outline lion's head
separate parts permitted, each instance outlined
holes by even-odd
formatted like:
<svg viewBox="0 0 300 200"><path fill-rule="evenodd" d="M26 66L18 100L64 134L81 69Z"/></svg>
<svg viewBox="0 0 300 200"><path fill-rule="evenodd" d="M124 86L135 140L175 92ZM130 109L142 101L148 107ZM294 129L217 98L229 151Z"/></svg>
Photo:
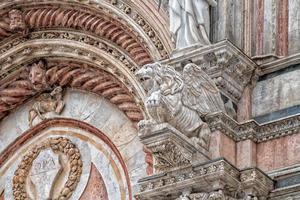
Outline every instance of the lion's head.
<svg viewBox="0 0 300 200"><path fill-rule="evenodd" d="M183 81L180 74L172 67L167 65L163 65L159 63L152 63L154 64L149 64L145 65L140 69L136 72L136 75L139 80L144 88L148 93L152 93L154 91L161 90L162 94L166 95L173 94L174 94L182 90L183 85Z"/></svg>

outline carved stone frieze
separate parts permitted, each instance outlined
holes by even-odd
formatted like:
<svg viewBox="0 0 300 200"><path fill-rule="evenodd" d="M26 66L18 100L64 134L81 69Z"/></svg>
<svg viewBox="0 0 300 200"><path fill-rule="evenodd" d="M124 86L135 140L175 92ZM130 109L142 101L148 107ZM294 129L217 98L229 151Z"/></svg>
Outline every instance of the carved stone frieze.
<svg viewBox="0 0 300 200"><path fill-rule="evenodd" d="M221 190L217 191L216 191L208 193L196 193L186 192L184 191L180 197L175 200L238 200L236 199L231 197L224 194L225 193Z"/></svg>
<svg viewBox="0 0 300 200"><path fill-rule="evenodd" d="M69 199L76 187L80 179L82 172L82 164L81 155L78 148L67 138L60 137L58 138L51 138L44 141L32 148L23 158L20 164L15 172L13 179L13 195L16 200L23 200L29 198L28 193L26 188L27 180L28 176L36 176L35 170L40 170L41 167L46 167L51 164L51 169L57 165L53 159L51 159L51 163L43 161L42 164L36 164L35 168L32 173L32 167L35 161L40 154L47 149L51 149L54 153L58 154L62 154L66 156L68 160L69 171L67 180L65 184L61 189L58 197L53 199ZM36 186L41 187L45 187L42 185ZM46 180L38 180L41 181L48 181ZM50 186L54 183L50 183L49 182ZM48 178L51 180L50 175ZM45 194L38 194L41 195L47 195Z"/></svg>
<svg viewBox="0 0 300 200"><path fill-rule="evenodd" d="M219 160L211 161L208 163L201 163L197 164L195 163L192 165L178 169L168 171L163 173L150 176L139 181L140 189L140 193L136 195L136 199L146 200L150 199L165 200L173 200L179 198L187 188L191 188L195 191L205 191L208 197L212 199L218 199L219 190L225 189L229 191L237 191L239 184L239 171L225 160L221 159Z"/></svg>
<svg viewBox="0 0 300 200"><path fill-rule="evenodd" d="M133 73L137 70L138 67L132 59L126 53L105 41L89 35L76 32L54 31L39 31L37 32L31 32L26 39L22 37L17 38L13 39L0 47L0 53L5 56L0 59L0 63L3 63L2 72L0 78L4 78L15 70L16 70L18 66L14 66L12 62L8 62L7 59L14 60L21 56L14 52L12 55L6 55L5 53L9 51L13 48L17 48L17 46L23 44L27 41L38 40L44 40L46 39L51 40L55 40L60 39L83 43L94 47L112 56L116 59L120 61L127 68ZM73 49L73 52L78 54L85 55L92 61L97 60L96 55L88 54L83 52L79 49ZM20 53L24 55L31 55L34 53L34 49L27 48L20 52ZM50 53L54 48L50 46L45 46L44 50ZM61 46L60 50L67 52L69 48L62 48ZM116 68L112 70L117 70ZM55 48L56 50L60 49Z"/></svg>
<svg viewBox="0 0 300 200"><path fill-rule="evenodd" d="M230 137L236 141L240 141L248 139L252 140L255 142L262 142L284 136L292 134L299 133L300 129L300 115L293 116L276 121L264 124L258 124L255 120L251 120L247 122L243 123L239 123L234 120L225 114L221 113L216 113L207 116L206 119L212 131L218 130L222 132Z"/></svg>
<svg viewBox="0 0 300 200"><path fill-rule="evenodd" d="M266 175L258 169L248 169L240 171L223 159L219 159L205 163L201 162L185 167L150 176L140 180L139 184L140 186L140 193L135 197L142 200L154 199L163 200L244 200L265 200L269 193L273 188L273 181Z"/></svg>

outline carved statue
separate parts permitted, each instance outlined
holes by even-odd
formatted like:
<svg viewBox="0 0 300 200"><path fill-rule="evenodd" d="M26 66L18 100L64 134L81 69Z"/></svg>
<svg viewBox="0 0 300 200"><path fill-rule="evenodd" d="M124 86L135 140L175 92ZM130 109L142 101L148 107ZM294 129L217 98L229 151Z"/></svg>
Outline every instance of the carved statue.
<svg viewBox="0 0 300 200"><path fill-rule="evenodd" d="M50 87L47 82L46 75L46 70L45 63L41 60L37 63L35 63L31 66L29 74L29 79L33 87L36 91L40 91L42 90L49 89Z"/></svg>
<svg viewBox="0 0 300 200"><path fill-rule="evenodd" d="M140 128L141 128L148 124L167 122L168 123L189 137L196 139L199 145L207 149L209 144L210 136L210 130L207 124L203 120L206 115L210 113L222 111L225 112L224 104L222 100L218 89L214 83L206 73L201 68L194 64L188 64L184 67L182 75L170 66L169 66L156 63L143 66L136 74L140 80L144 88L147 92L147 96L145 103L147 110L152 119L148 120L144 120L139 123Z"/></svg>
<svg viewBox="0 0 300 200"><path fill-rule="evenodd" d="M57 114L60 114L64 108L63 93L62 87L58 86L50 93L44 93L37 97L35 102L29 112L28 121L29 119L29 125L31 128L34 119L38 116L41 120L45 120L46 119L44 115L42 115L53 111Z"/></svg>
<svg viewBox="0 0 300 200"><path fill-rule="evenodd" d="M23 14L20 10L13 9L15 10L11 10L9 13L10 27L11 31L16 32L24 32L25 34L26 30L26 25Z"/></svg>
<svg viewBox="0 0 300 200"><path fill-rule="evenodd" d="M209 38L210 30L210 17L209 6L216 6L217 2L214 0L169 0L170 25L170 31L178 49L186 47L197 44L206 45L210 44ZM162 0L159 1L160 5Z"/></svg>

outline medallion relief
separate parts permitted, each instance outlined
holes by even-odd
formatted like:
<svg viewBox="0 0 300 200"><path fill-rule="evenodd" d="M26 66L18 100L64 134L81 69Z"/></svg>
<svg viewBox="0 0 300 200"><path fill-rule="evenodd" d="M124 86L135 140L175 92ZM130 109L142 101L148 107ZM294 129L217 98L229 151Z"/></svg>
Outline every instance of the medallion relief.
<svg viewBox="0 0 300 200"><path fill-rule="evenodd" d="M38 145L32 148L23 158L14 174L13 181L13 195L15 200L24 200L35 199L39 200L54 199L54 200L69 199L76 188L82 173L82 164L81 155L78 148L69 139L62 137L57 138L50 138Z"/></svg>

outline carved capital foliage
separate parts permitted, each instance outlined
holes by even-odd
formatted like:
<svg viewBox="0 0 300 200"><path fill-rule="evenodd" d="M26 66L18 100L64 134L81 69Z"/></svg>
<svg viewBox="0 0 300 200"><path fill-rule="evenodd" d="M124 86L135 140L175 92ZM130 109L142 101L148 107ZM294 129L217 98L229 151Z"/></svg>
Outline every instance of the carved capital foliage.
<svg viewBox="0 0 300 200"><path fill-rule="evenodd" d="M58 138L51 138L44 141L32 148L23 158L20 164L15 172L13 179L13 195L16 200L23 200L29 198L26 188L27 181L25 180L28 178L29 174L32 169L32 164L42 151L49 149L56 153L60 153L66 156L68 160L69 172L67 180L65 184L61 190L58 197L55 199L67 199L71 196L77 185L80 179L82 172L82 164L81 155L78 148L67 138L60 137ZM33 170L39 170L38 168ZM38 167L43 167L39 165Z"/></svg>

